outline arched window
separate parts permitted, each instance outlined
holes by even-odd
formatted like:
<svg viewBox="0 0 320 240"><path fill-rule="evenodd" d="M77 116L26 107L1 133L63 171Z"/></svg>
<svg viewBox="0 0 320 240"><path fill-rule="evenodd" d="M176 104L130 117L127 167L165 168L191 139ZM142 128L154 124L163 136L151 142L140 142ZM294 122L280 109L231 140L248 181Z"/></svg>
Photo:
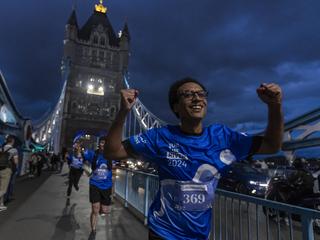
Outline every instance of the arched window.
<svg viewBox="0 0 320 240"><path fill-rule="evenodd" d="M110 113L111 117L114 117L116 112L116 106L112 105L110 108Z"/></svg>
<svg viewBox="0 0 320 240"><path fill-rule="evenodd" d="M98 44L98 36L96 35L94 35L93 39L93 43L96 44Z"/></svg>
<svg viewBox="0 0 320 240"><path fill-rule="evenodd" d="M100 60L103 60L104 58L104 51L99 51L99 56Z"/></svg>
<svg viewBox="0 0 320 240"><path fill-rule="evenodd" d="M104 47L105 43L105 39L106 38L102 37L100 39L100 45L103 45Z"/></svg>
<svg viewBox="0 0 320 240"><path fill-rule="evenodd" d="M78 106L77 102L73 102L71 107L73 111L76 111L77 109L77 104Z"/></svg>

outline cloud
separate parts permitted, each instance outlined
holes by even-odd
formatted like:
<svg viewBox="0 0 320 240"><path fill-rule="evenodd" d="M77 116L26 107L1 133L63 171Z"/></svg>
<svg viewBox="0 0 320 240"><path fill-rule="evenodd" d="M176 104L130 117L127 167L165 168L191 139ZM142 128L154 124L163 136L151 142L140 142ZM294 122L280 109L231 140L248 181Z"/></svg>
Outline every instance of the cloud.
<svg viewBox="0 0 320 240"><path fill-rule="evenodd" d="M140 98L150 110L162 119L169 122L177 122L167 103L167 91L174 81L185 76L192 76L203 82L210 92L209 107L206 123L219 122L238 128L257 128L266 125L266 108L256 95L255 90L261 82L277 82L283 87L285 116L288 120L319 106L318 88L319 70L320 34L319 30L320 18L318 12L320 1L274 1L260 2L251 0L247 1L213 1L209 0L195 1L188 0L180 1L176 0L152 1L138 0L134 2L126 0L106 2L109 18L116 31L120 30L127 19L131 35L130 84L140 90ZM4 33L0 39L0 67L5 75L19 110L34 119L41 117L49 106L54 106L60 94L62 82L59 70L63 51L64 26L71 12L71 1L51 1L45 4L39 0L34 0L21 2L5 0L2 4L4 10L0 17L0 27ZM96 1L77 1L77 13L79 25L83 25L90 15Z"/></svg>

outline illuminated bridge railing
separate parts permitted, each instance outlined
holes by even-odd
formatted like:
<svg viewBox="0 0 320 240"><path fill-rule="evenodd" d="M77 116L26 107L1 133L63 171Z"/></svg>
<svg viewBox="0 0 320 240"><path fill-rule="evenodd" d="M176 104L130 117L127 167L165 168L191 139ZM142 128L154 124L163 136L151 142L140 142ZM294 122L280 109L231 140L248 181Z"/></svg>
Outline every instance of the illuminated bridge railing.
<svg viewBox="0 0 320 240"><path fill-rule="evenodd" d="M284 239L307 240L320 239L318 233L320 229L320 212L315 210L303 208L240 194L217 189L213 210L212 229L214 229L209 240L218 239L246 240L249 239L265 240ZM144 216L144 222L147 224L148 209L158 190L158 176L141 172L124 169L117 169L115 180L115 192L117 197L124 201L124 206L133 208ZM292 215L298 215L301 219L301 221L292 220ZM275 215L274 219L267 217L271 213ZM282 222L285 216L287 216L287 222Z"/></svg>

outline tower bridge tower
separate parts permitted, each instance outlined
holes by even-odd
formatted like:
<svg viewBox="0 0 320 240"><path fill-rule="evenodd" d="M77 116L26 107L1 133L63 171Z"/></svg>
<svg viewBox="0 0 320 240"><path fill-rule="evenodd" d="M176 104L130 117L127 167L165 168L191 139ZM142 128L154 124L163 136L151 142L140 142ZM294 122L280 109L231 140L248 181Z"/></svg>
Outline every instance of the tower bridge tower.
<svg viewBox="0 0 320 240"><path fill-rule="evenodd" d="M130 36L128 27L126 22L120 34L117 36L108 18L107 9L100 0L100 3L95 5L93 13L81 28L78 24L75 10L72 11L65 28L63 63L68 63L68 75L63 108L61 134L61 147L71 147L73 139L77 132L83 131L90 135L96 135L102 132L107 132L119 108L120 102L120 90L123 86L123 76L127 71L128 67L130 44Z"/></svg>

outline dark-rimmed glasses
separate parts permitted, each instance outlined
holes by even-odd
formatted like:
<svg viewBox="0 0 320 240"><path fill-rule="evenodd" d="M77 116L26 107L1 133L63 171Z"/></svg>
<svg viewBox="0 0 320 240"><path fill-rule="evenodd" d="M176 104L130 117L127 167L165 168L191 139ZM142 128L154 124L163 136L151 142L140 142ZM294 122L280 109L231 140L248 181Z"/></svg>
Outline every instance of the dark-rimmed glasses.
<svg viewBox="0 0 320 240"><path fill-rule="evenodd" d="M199 91L187 91L178 93L178 96L181 97L181 96L188 100L195 98L197 96L201 99L205 99L207 98L209 93L207 92L209 91L201 90Z"/></svg>

